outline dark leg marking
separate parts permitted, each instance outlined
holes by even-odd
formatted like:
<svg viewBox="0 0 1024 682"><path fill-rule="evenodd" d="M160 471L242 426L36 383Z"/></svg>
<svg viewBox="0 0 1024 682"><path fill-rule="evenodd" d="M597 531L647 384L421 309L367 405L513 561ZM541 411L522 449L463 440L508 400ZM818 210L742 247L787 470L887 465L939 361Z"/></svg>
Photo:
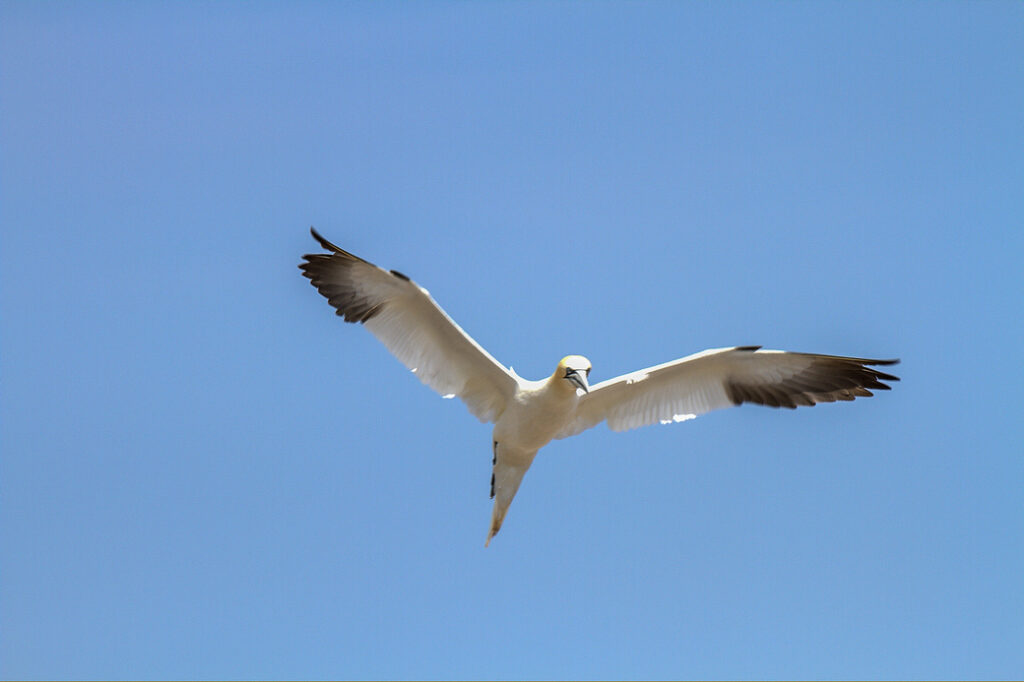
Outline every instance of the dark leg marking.
<svg viewBox="0 0 1024 682"><path fill-rule="evenodd" d="M493 499L495 495L495 475L492 468L492 472L490 488L490 499ZM496 461L498 441L494 441L493 446L492 467L496 465Z"/></svg>

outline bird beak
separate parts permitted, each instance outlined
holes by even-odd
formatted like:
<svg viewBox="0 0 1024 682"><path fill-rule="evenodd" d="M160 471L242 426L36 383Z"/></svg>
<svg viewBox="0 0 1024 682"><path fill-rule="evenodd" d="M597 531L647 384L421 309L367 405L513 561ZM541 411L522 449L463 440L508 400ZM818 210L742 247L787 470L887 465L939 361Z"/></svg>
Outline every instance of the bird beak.
<svg viewBox="0 0 1024 682"><path fill-rule="evenodd" d="M586 375L580 372L576 372L567 378L571 382L585 393L589 393L589 386L587 380Z"/></svg>

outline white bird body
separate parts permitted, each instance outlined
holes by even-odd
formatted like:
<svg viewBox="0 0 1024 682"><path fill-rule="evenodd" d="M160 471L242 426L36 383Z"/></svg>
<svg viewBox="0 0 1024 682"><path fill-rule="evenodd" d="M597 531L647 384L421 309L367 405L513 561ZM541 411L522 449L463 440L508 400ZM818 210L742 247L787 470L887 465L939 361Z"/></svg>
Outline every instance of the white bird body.
<svg viewBox="0 0 1024 682"><path fill-rule="evenodd" d="M495 424L494 440L517 448L538 450L556 437L575 417L580 398L575 387L566 385L562 377L554 375L543 381L520 380L520 384Z"/></svg>
<svg viewBox="0 0 1024 682"><path fill-rule="evenodd" d="M491 493L494 504L487 542L500 530L508 509L538 450L554 439L574 435L605 421L612 430L621 431L650 424L686 421L707 412L748 402L786 408L872 396L870 389L890 389L881 380L898 381L896 377L869 367L894 364L899 360L880 360L766 350L753 346L713 349L589 386L590 360L575 354L562 359L551 376L541 381L525 380L504 367L471 338L434 302L427 291L399 272L386 271L331 244L313 230L312 234L330 254L306 254L303 273L346 321L363 323L388 349L426 384L446 397L458 396L481 421L494 423Z"/></svg>
<svg viewBox="0 0 1024 682"><path fill-rule="evenodd" d="M555 438L575 417L580 400L577 386L567 384L557 372L544 381L519 380L519 385L496 422L493 432L493 446L494 452L491 496L495 499L491 523L486 543L496 534L526 472L532 464L538 450Z"/></svg>

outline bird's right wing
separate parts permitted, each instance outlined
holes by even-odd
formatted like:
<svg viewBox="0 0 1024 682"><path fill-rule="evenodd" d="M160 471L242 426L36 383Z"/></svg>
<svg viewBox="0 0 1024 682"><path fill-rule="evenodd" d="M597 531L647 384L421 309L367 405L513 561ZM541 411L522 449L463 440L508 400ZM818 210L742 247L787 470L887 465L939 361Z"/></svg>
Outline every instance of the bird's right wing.
<svg viewBox="0 0 1024 682"><path fill-rule="evenodd" d="M897 377L872 369L871 365L891 365L899 361L831 356L760 349L751 346L708 350L674 361L621 376L592 386L589 393L581 398L576 417L557 437L561 438L573 435L604 421L616 432L656 423L668 423L684 421L717 409L735 406L748 402L777 407L795 408L799 405L811 406L821 402L848 401L861 396L872 396L870 389L890 389L880 381L898 381Z"/></svg>
<svg viewBox="0 0 1024 682"><path fill-rule="evenodd" d="M517 388L517 379L457 325L436 303L426 290L401 273L385 270L341 249L312 230L313 237L331 253L304 255L305 262L298 267L346 322L360 322L423 382L445 397L458 396L481 421L495 421Z"/></svg>

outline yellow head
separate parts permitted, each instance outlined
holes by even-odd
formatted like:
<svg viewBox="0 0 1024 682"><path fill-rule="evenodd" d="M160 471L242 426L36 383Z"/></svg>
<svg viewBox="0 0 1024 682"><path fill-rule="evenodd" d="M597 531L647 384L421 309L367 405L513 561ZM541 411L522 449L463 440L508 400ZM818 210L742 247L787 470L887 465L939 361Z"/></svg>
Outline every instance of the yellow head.
<svg viewBox="0 0 1024 682"><path fill-rule="evenodd" d="M585 393L589 393L588 375L591 369L591 362L585 357L578 355L570 355L563 358L559 363L553 376L554 379L564 379L572 390L580 389Z"/></svg>

